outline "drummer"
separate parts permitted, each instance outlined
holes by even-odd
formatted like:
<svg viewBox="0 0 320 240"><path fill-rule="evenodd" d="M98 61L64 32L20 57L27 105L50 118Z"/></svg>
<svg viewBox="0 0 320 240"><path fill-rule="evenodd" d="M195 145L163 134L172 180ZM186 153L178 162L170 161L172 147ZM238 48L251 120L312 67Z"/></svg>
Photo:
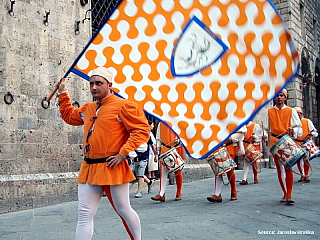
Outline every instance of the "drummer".
<svg viewBox="0 0 320 240"><path fill-rule="evenodd" d="M249 144L253 144L255 148L261 152L261 146L262 132L261 127L257 124L251 121L246 125L247 129L247 133L244 137L244 143L245 149ZM241 182L240 181L240 185L247 185L248 183L247 179L249 171L250 165L249 161L245 160L244 159L243 172L243 178ZM254 184L258 184L259 183L258 176L258 165L256 160L252 165L252 167L254 178Z"/></svg>
<svg viewBox="0 0 320 240"><path fill-rule="evenodd" d="M301 121L302 127L302 136L295 139L295 141L299 144L301 144L311 137L318 137L318 133L311 120L306 118L303 118L303 113L302 108L298 107L293 108L296 110ZM309 176L309 164L308 164L303 160L305 159L301 159L297 164L297 166L301 175L301 178L297 181L306 183L310 182Z"/></svg>
<svg viewBox="0 0 320 240"><path fill-rule="evenodd" d="M286 89L282 89L280 93L275 97L275 105L268 109L266 120L270 123L267 124L267 127L269 124L271 133L270 146L271 148L285 133L293 137L293 138L297 138L299 129L301 128L301 123L298 115L295 109L289 107L284 103L287 99L288 95ZM283 192L283 196L279 202L285 202L288 204L293 204L294 200L292 199L293 179L293 173L290 167L288 170L284 166L277 157L276 155L273 155L274 161L276 166L278 178L279 183Z"/></svg>
<svg viewBox="0 0 320 240"><path fill-rule="evenodd" d="M246 126L242 126L236 133L232 135L231 136L228 142L224 145L227 149L232 159L235 161L235 156L239 154L244 154L243 140L247 130ZM222 200L221 191L223 182L222 175L218 176L215 176L215 191L213 195L206 198L210 202L222 202ZM231 187L231 194L230 201L234 201L237 200L236 180L236 176L234 170L234 168L226 173Z"/></svg>
<svg viewBox="0 0 320 240"><path fill-rule="evenodd" d="M163 123L159 123L157 130L156 137L157 141L161 142L162 144L161 149L157 149L157 151L161 151L160 154L162 154L170 150L170 147L179 144L179 140L171 130L169 127L168 127ZM165 202L165 193L168 173L165 166L163 166L161 162L160 165L160 185L159 194L153 197L151 197L152 200L157 201ZM177 188L176 194L175 201L179 201L182 200L182 189L183 177L182 172L180 169L175 172L175 177ZM181 145L177 150L181 156L185 161L186 158L186 154L184 149ZM158 148L159 146L156 147Z"/></svg>

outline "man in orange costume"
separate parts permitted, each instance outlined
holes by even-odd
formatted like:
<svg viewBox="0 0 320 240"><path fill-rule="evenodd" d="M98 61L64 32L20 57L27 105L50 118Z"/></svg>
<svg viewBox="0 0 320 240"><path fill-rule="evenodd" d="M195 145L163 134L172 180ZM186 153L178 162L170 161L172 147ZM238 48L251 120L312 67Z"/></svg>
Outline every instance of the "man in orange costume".
<svg viewBox="0 0 320 240"><path fill-rule="evenodd" d="M156 139L161 141L161 151L160 155L170 150L170 147L175 145L175 144L179 143L179 141L175 135L170 129L170 128L163 123L159 123L157 131L157 134ZM157 201L165 202L165 192L167 181L167 177L168 173L166 168L161 162L160 167L160 187L159 194L153 197L151 197L152 200ZM174 173L175 175L177 189L176 194L175 201L183 200L182 199L182 193L183 175L181 170L179 169ZM186 155L185 151L181 145L177 150L183 159L186 159Z"/></svg>
<svg viewBox="0 0 320 240"><path fill-rule="evenodd" d="M234 134L230 137L229 141L225 144L224 145L227 149L228 152L233 160L235 161L235 159L236 155L240 155L240 152L242 152L243 146L240 145L244 143L243 142L244 136L246 132L247 131L245 126L243 126ZM221 190L223 182L222 176L215 176L215 193L211 196L207 197L207 200L211 202L222 202ZM233 201L237 200L236 180L236 176L233 167L231 170L226 173L231 187L231 195L230 200Z"/></svg>
<svg viewBox="0 0 320 240"><path fill-rule="evenodd" d="M259 125L251 121L246 125L247 129L247 132L244 138L244 145L245 149L250 145L248 144L252 144L256 150L258 150L261 154L261 141L262 133L261 129ZM243 178L241 182L240 181L240 185L247 185L248 183L247 178L249 170L250 164L248 160L244 159L243 174ZM257 161L254 161L253 165L252 163L252 168L254 176L254 184L258 184L259 183L258 178L258 166Z"/></svg>
<svg viewBox="0 0 320 240"><path fill-rule="evenodd" d="M268 118L271 134L270 144L271 148L282 136L285 133L292 136L296 138L299 130L301 126L301 122L295 109L288 107L285 103L287 96L287 90L283 89L275 98L275 106L268 109ZM278 177L279 182L284 195L280 201L281 202L285 202L288 204L293 204L294 200L292 199L293 179L293 173L291 169L285 168L276 155L273 155L274 161L276 166Z"/></svg>
<svg viewBox="0 0 320 240"><path fill-rule="evenodd" d="M135 177L126 159L128 157L136 157L135 150L141 145L148 142L150 130L148 122L142 109L136 104L130 101L117 97L111 90L113 75L109 68L99 67L92 71L90 79L90 89L91 93L96 100L95 102L89 102L78 108L73 107L65 87L66 80L62 79L57 85L59 94L60 113L64 121L73 126L84 125L84 134L83 138L84 156L81 166L78 178L78 196L79 200L78 213L78 220L76 232L76 240L91 240L93 233L93 219L104 191L114 209L120 217L131 239L141 240L141 228L139 216L131 207L129 197L129 182L133 181Z"/></svg>
<svg viewBox="0 0 320 240"><path fill-rule="evenodd" d="M302 136L296 138L295 141L299 144L301 144L311 137L318 137L318 133L311 120L306 118L303 118L303 112L301 108L299 107L295 107L296 110L300 119L302 126ZM310 183L309 174L309 164L304 161L306 160L302 159L301 160L297 162L297 166L301 175L301 178L297 181L300 182Z"/></svg>

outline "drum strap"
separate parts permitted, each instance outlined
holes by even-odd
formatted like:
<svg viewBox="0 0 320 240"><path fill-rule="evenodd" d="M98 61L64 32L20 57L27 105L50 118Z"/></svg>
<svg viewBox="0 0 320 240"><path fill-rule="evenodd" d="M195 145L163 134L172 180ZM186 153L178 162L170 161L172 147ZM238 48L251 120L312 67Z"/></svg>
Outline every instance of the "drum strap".
<svg viewBox="0 0 320 240"><path fill-rule="evenodd" d="M102 158L93 159L85 157L84 160L88 164L103 163L111 161L106 158L108 157Z"/></svg>
<svg viewBox="0 0 320 240"><path fill-rule="evenodd" d="M283 137L278 135L277 135L273 133L271 133L271 136L276 137L276 138L281 139Z"/></svg>
<svg viewBox="0 0 320 240"><path fill-rule="evenodd" d="M170 149L172 148L176 148L181 144L179 143L173 146L168 145L162 142L161 141L161 145L162 145Z"/></svg>

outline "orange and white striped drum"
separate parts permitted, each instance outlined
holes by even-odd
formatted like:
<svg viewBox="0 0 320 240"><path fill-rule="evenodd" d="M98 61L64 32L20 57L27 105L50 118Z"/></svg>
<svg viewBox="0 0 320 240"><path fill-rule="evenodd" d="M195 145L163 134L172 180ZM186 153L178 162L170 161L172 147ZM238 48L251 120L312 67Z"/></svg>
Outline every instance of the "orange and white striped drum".
<svg viewBox="0 0 320 240"><path fill-rule="evenodd" d="M295 142L294 141L289 135L285 135L280 139L271 147L270 152L275 156L276 156L279 161L288 169L292 167L300 160L305 156L305 152L300 145Z"/></svg>
<svg viewBox="0 0 320 240"><path fill-rule="evenodd" d="M307 140L300 145L305 149L307 153L306 155L309 159L307 160L312 160L314 158L319 156L320 155L320 151L319 149L312 139L311 138Z"/></svg>
<svg viewBox="0 0 320 240"><path fill-rule="evenodd" d="M164 153L159 156L159 160L166 169L168 173L175 172L184 168L185 163L180 155L177 151L175 147L172 147L171 149Z"/></svg>
<svg viewBox="0 0 320 240"><path fill-rule="evenodd" d="M221 147L207 158L207 160L213 171L216 176L219 176L224 174L231 170L237 166L236 164L231 157L231 156L228 151L225 147Z"/></svg>
<svg viewBox="0 0 320 240"><path fill-rule="evenodd" d="M245 158L251 165L258 160L261 159L261 158L263 154L256 148L254 144L250 144L246 147L245 152Z"/></svg>

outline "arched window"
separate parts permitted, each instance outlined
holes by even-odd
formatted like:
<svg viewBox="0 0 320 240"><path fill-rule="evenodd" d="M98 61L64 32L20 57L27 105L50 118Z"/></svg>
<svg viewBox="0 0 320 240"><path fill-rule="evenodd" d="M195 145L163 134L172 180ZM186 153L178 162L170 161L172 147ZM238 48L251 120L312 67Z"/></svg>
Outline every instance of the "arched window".
<svg viewBox="0 0 320 240"><path fill-rule="evenodd" d="M310 74L309 59L309 53L307 49L305 47L302 51L301 58L301 74L303 78L306 75Z"/></svg>
<svg viewBox="0 0 320 240"><path fill-rule="evenodd" d="M317 88L317 90L320 89L320 59L318 58L316 59L315 70L315 81Z"/></svg>

